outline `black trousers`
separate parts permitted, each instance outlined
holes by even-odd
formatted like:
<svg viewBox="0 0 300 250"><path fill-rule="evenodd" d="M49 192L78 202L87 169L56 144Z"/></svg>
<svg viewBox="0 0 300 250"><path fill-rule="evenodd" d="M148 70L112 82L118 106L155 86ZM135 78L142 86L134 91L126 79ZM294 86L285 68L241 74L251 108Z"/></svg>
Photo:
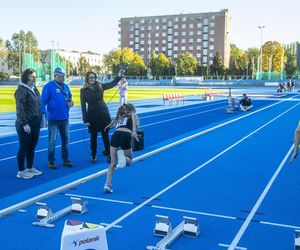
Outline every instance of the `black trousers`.
<svg viewBox="0 0 300 250"><path fill-rule="evenodd" d="M95 157L97 152L97 137L98 133L96 132L91 132L90 135L90 139L91 145L90 143L91 149L91 153L92 157ZM105 150L109 155L110 151L109 134L109 130L105 130L107 131L101 131L102 138Z"/></svg>
<svg viewBox="0 0 300 250"><path fill-rule="evenodd" d="M19 172L25 170L25 160L26 158L26 162L27 168L31 168L33 167L34 155L35 148L37 144L39 139L40 129L40 124L34 126L30 126L31 131L29 134L25 133L23 127L20 123L16 121L15 125L19 140L19 149L17 153L17 159Z"/></svg>

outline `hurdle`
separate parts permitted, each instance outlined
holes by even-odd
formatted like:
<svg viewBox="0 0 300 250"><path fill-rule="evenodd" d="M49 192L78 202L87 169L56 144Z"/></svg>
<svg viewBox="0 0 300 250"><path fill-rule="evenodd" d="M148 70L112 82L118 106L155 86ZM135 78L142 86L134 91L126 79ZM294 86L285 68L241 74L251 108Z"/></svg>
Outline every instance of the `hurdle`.
<svg viewBox="0 0 300 250"><path fill-rule="evenodd" d="M156 215L156 222L154 230L154 235L161 236L164 238L155 245L157 246L147 246L146 249L151 250L165 250L181 236L181 235L195 238L199 235L200 231L198 219L196 218L189 217L183 216L183 221L179 224L172 230L172 228L170 220L168 216Z"/></svg>
<svg viewBox="0 0 300 250"><path fill-rule="evenodd" d="M86 207L88 203L87 201L83 201L79 198L73 197L71 197L72 204L71 205L60 210L55 213L53 213L49 206L45 203L37 202L36 203L39 207L37 211L36 217L37 221L33 222L32 224L36 226L39 226L46 227L50 228L55 226L54 222L63 217L69 214L82 214L88 211Z"/></svg>

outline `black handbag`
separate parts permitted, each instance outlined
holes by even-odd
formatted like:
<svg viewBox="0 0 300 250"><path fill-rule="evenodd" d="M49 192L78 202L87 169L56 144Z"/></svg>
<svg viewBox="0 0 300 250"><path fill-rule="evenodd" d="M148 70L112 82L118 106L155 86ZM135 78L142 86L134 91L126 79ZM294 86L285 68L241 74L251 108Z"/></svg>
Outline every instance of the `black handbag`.
<svg viewBox="0 0 300 250"><path fill-rule="evenodd" d="M144 149L144 130L138 129L136 130L139 141L137 141L133 136L132 139L131 144L133 152L134 151L138 151Z"/></svg>

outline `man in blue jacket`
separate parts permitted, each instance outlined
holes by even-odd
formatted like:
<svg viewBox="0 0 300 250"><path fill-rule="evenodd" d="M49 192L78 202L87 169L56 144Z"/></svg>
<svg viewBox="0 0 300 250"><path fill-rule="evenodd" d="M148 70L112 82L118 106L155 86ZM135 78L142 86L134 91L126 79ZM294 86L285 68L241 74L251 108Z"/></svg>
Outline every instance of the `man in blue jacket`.
<svg viewBox="0 0 300 250"><path fill-rule="evenodd" d="M52 169L56 169L57 167L55 163L55 149L57 134L59 130L61 138L62 147L61 156L63 161L63 165L67 167L73 167L72 163L69 159L69 152L68 148L69 140L69 110L74 104L72 99L72 95L68 86L64 82L65 73L60 67L56 67L54 71L54 79L46 84L43 88L41 98L41 103L42 113L45 114L48 121L48 167Z"/></svg>

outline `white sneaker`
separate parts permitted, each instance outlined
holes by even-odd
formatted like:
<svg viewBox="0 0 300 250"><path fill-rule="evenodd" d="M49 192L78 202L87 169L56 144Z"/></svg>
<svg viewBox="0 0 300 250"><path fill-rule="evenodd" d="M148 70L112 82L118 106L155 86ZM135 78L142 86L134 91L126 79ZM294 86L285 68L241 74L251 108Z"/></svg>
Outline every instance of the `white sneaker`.
<svg viewBox="0 0 300 250"><path fill-rule="evenodd" d="M29 169L27 169L27 172L33 174L34 176L38 176L43 174L43 172L39 171L33 167Z"/></svg>
<svg viewBox="0 0 300 250"><path fill-rule="evenodd" d="M124 151L122 150L118 150L117 152L118 158L118 162L117 166L118 168L122 168L126 166L126 159L124 153Z"/></svg>
<svg viewBox="0 0 300 250"><path fill-rule="evenodd" d="M30 179L34 177L34 174L30 173L25 170L21 171L18 171L17 174L17 178L26 179Z"/></svg>
<svg viewBox="0 0 300 250"><path fill-rule="evenodd" d="M113 190L111 185L105 184L104 188L104 192L107 193L113 193Z"/></svg>

